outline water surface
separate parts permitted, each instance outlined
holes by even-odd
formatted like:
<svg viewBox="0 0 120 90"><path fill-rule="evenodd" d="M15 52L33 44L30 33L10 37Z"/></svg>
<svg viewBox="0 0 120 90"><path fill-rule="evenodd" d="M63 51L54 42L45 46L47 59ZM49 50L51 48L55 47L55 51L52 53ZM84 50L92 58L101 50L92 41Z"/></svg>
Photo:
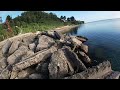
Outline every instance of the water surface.
<svg viewBox="0 0 120 90"><path fill-rule="evenodd" d="M75 35L79 35L84 36L88 38L88 41L84 44L87 44L89 47L89 54L92 59L97 61L97 63L101 62L105 60L109 60L112 64L112 68L115 70L119 70L120 72L120 19L114 19L110 20L106 20L94 22L84 24L79 27L79 28L72 31L67 34Z"/></svg>

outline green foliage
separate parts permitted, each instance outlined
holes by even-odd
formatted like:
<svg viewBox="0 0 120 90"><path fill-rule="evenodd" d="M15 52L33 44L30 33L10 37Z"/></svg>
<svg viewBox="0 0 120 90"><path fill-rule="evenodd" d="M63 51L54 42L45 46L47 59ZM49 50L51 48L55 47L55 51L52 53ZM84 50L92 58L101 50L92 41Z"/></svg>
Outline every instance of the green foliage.
<svg viewBox="0 0 120 90"><path fill-rule="evenodd" d="M20 33L26 33L30 32L43 31L50 30L61 26L68 25L76 24L80 24L81 21L78 22L78 20L77 22L73 16L69 18L69 21L67 17L66 19L66 16L61 16L59 19L55 14L51 13L47 13L42 11L26 11L22 13L21 16L17 16L17 17L13 19L8 15L6 18L6 21L7 19L10 23L11 28L12 26L13 32L14 33L7 32L7 27L0 25L0 41L12 36L17 35Z"/></svg>

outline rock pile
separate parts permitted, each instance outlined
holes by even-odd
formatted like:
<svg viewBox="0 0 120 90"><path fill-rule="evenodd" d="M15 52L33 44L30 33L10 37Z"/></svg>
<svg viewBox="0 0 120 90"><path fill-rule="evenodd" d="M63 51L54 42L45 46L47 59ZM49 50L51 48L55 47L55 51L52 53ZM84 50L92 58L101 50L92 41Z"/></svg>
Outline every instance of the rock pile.
<svg viewBox="0 0 120 90"><path fill-rule="evenodd" d="M92 61L88 55L88 46L83 43L87 41L87 38L80 36L73 36L62 34L56 31L50 31L48 32L42 32L38 33L35 35L24 37L20 39L9 39L5 42L0 51L1 52L0 65L0 79L93 79L104 78L108 79L115 78L119 78L120 73L112 71L111 66L109 61L106 61L102 63L97 66L90 68L89 65L90 67Z"/></svg>

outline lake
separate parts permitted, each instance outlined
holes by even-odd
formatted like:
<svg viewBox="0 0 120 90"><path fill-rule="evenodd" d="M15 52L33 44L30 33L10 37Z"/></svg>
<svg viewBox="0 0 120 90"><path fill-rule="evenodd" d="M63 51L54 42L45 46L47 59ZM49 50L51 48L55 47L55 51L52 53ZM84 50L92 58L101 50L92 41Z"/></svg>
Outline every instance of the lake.
<svg viewBox="0 0 120 90"><path fill-rule="evenodd" d="M88 38L88 41L84 43L89 46L89 55L92 60L96 61L96 65L97 64L105 60L109 60L110 61L112 65L112 69L115 70L120 71L120 19L113 19L109 20L104 20L93 22L87 23L82 25L78 28L74 30L69 32L68 34L72 35L79 36L79 35L84 36Z"/></svg>

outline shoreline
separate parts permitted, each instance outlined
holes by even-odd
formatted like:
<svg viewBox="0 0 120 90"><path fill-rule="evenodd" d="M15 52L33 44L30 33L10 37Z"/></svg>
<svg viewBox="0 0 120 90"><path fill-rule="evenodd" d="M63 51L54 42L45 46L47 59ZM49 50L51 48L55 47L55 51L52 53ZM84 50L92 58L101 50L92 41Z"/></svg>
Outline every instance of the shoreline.
<svg viewBox="0 0 120 90"><path fill-rule="evenodd" d="M0 50L1 48L1 47L8 39L12 41L16 38L21 39L20 37L25 37L38 34L42 31L39 31L35 33L29 32L30 33L19 34L15 36L9 38L2 41L0 41ZM70 31L70 30L75 28L80 26L78 25L69 25L71 26L68 25L66 26L64 26L56 28L52 30L47 30L50 31L57 31L61 33L64 33Z"/></svg>
<svg viewBox="0 0 120 90"><path fill-rule="evenodd" d="M81 25L71 25L69 26L64 26L60 28L56 28L56 29L52 31L57 31L61 33L65 33L72 30L73 29L79 27Z"/></svg>
<svg viewBox="0 0 120 90"><path fill-rule="evenodd" d="M33 33L31 32L17 35L4 40L0 42L0 51L1 51L1 50L3 46L6 42L8 40L12 41L11 42L15 40L21 40L26 37L33 36L34 36L40 33L42 31L37 31L39 32ZM64 26L56 28L52 30L47 30L50 31L57 31L61 33L64 33L70 31L70 30L75 28L80 26L78 25L69 25L71 26L68 25L66 26ZM1 52L0 52L0 59L2 54Z"/></svg>
<svg viewBox="0 0 120 90"><path fill-rule="evenodd" d="M120 75L120 72L112 70L112 67L110 62L109 61L105 61L94 66L91 63L93 60L89 57L88 52L89 46L88 46L83 43L87 41L88 40L84 37L80 36L69 36L63 33L67 32L73 29L78 27L80 25L76 25L72 26L66 26L54 29L55 30L50 30L46 32L27 33L18 35L5 40L1 42L0 43L0 66L1 71L0 74L0 78L5 79L19 79L24 78L31 79L38 78L44 79L40 76L45 74L42 72L46 72L46 75L48 76L43 78L54 79L101 79L119 79ZM10 76L6 77L5 78L6 75L4 70L8 70L9 65L13 65L12 68L12 73L10 70ZM37 65L36 67L32 68L31 69L32 65ZM24 76L24 72L26 72L29 74ZM37 73L40 72L35 70L37 70L41 70L41 73ZM43 70L38 68L41 68L42 66ZM48 70L49 72L48 74L47 72ZM58 70L55 69L59 68L58 69ZM58 32L53 32L56 31ZM60 68L60 73L59 71Z"/></svg>

